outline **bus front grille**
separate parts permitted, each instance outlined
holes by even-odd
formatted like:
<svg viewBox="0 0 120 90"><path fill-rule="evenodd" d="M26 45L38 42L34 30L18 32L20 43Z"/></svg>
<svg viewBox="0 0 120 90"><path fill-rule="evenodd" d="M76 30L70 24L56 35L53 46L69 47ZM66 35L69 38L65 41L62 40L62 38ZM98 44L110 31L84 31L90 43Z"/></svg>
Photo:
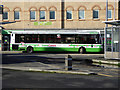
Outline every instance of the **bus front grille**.
<svg viewBox="0 0 120 90"><path fill-rule="evenodd" d="M18 45L14 45L13 43L12 48L14 50L18 50Z"/></svg>

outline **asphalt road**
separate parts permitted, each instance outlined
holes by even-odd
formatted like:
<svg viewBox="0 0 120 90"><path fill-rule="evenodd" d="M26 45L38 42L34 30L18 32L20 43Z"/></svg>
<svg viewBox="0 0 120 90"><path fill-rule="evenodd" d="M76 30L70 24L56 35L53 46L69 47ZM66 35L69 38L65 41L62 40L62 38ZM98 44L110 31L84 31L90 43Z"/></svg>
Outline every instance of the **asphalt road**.
<svg viewBox="0 0 120 90"><path fill-rule="evenodd" d="M63 68L65 63L65 59L64 58L69 54L67 53L31 53L33 54L21 53L14 54L10 53L12 54L3 54L2 57L2 65L5 66L20 67L18 66L23 67L30 67L41 68L40 63L41 63L46 65L55 66L56 69L56 66L59 67ZM81 55L81 54L78 55L74 53L68 53L72 55L73 59L72 64L73 62L73 69L76 68L74 69L79 69L83 71L84 70L90 70L92 72L99 73L103 75L105 74L107 76L114 77L118 77L118 73L119 69L117 68L112 68L110 67L109 69L109 66L105 67L96 65L92 64L94 65L89 65L89 63L84 60L81 60L81 58L84 59L89 59L90 57L93 58L97 57L101 57L103 55L95 54L85 54Z"/></svg>
<svg viewBox="0 0 120 90"><path fill-rule="evenodd" d="M113 78L102 76L98 76L88 75L90 76L82 75L65 74L49 73L32 72L19 71L9 70L3 69L2 72L2 88L118 88L118 78Z"/></svg>

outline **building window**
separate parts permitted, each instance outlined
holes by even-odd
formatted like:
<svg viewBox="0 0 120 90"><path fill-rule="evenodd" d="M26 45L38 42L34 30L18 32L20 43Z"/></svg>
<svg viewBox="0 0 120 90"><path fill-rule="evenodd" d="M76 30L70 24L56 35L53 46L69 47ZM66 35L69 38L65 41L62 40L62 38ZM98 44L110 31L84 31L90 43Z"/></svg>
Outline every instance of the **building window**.
<svg viewBox="0 0 120 90"><path fill-rule="evenodd" d="M40 19L45 19L45 11L40 11Z"/></svg>
<svg viewBox="0 0 120 90"><path fill-rule="evenodd" d="M36 19L35 16L35 11L30 11L30 18L31 20L35 20Z"/></svg>
<svg viewBox="0 0 120 90"><path fill-rule="evenodd" d="M55 19L55 11L50 11L50 19Z"/></svg>
<svg viewBox="0 0 120 90"><path fill-rule="evenodd" d="M79 10L79 19L84 19L84 10Z"/></svg>
<svg viewBox="0 0 120 90"><path fill-rule="evenodd" d="M72 11L67 11L67 17L66 15L67 19L72 19Z"/></svg>
<svg viewBox="0 0 120 90"><path fill-rule="evenodd" d="M112 10L108 10L108 19L111 19L112 17Z"/></svg>
<svg viewBox="0 0 120 90"><path fill-rule="evenodd" d="M20 16L19 13L20 15L19 11L14 11L14 18L15 20L19 20L20 19L19 16Z"/></svg>
<svg viewBox="0 0 120 90"><path fill-rule="evenodd" d="M8 12L3 12L3 20L8 20Z"/></svg>
<svg viewBox="0 0 120 90"><path fill-rule="evenodd" d="M99 10L93 10L93 19L98 19L99 17Z"/></svg>

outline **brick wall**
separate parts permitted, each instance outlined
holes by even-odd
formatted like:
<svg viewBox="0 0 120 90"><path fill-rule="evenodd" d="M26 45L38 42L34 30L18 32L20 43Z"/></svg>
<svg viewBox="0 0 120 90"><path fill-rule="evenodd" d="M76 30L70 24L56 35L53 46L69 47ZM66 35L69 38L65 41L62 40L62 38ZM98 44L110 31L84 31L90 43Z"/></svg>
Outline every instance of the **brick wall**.
<svg viewBox="0 0 120 90"><path fill-rule="evenodd" d="M2 25L5 29L61 29L61 2L21 2L17 3L13 2L3 2L4 7L4 11L8 11L8 20L3 20L3 22L14 22L14 11L16 10L20 11L20 20L19 20L14 23L13 23ZM104 2L71 2L65 2L64 5L64 28L67 29L103 29L105 25L102 21L105 21L105 12L106 3ZM52 25L34 25L34 22L41 22L39 15L40 16L39 10L42 8L45 9L46 13L46 20L45 18L44 22L52 22ZM79 8L85 9L85 19L83 20L79 20L78 17L78 12ZM66 10L72 8L73 12L73 19L71 20L66 20ZM52 9L56 9L56 19L54 20L50 20L49 17L49 10ZM36 20L30 20L30 9L34 9L36 12ZM99 19L93 19L93 9L99 9ZM110 20L113 20L114 14L114 3L110 1L108 9L112 9L112 19L108 19ZM118 3L116 3L116 19L118 19Z"/></svg>

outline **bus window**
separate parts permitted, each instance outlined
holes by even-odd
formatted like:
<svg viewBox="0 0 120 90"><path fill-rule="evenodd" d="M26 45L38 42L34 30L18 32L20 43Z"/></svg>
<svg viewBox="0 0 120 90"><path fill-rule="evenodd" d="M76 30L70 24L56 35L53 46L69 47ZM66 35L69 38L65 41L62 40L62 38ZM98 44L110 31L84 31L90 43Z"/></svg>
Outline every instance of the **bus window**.
<svg viewBox="0 0 120 90"><path fill-rule="evenodd" d="M20 37L20 42L25 42L25 37L26 36L22 35Z"/></svg>
<svg viewBox="0 0 120 90"><path fill-rule="evenodd" d="M32 43L38 43L38 36L39 35L36 34L32 35Z"/></svg>
<svg viewBox="0 0 120 90"><path fill-rule="evenodd" d="M58 34L38 34L40 35L36 34L16 34L15 37L15 42L18 43L24 42L25 43L69 43L76 44L74 43L79 44L100 44L100 38L98 34L75 34L77 35L71 34L62 34L58 36Z"/></svg>
<svg viewBox="0 0 120 90"><path fill-rule="evenodd" d="M61 38L62 43L75 43L75 35L73 34L62 34L61 36L62 40Z"/></svg>
<svg viewBox="0 0 120 90"><path fill-rule="evenodd" d="M15 43L20 43L20 35L16 34L15 37Z"/></svg>
<svg viewBox="0 0 120 90"><path fill-rule="evenodd" d="M99 35L93 34L86 34L82 35L84 34L78 34L80 35L76 35L75 39L76 37L76 44L99 44L100 43L99 39Z"/></svg>
<svg viewBox="0 0 120 90"><path fill-rule="evenodd" d="M20 34L16 34L15 37L15 43L18 43L25 42L25 40L24 35Z"/></svg>
<svg viewBox="0 0 120 90"><path fill-rule="evenodd" d="M85 39L84 35L77 35L75 36L76 40L76 42L75 40L76 44L81 44L85 43L86 37Z"/></svg>
<svg viewBox="0 0 120 90"><path fill-rule="evenodd" d="M88 40L90 40L90 44L99 44L100 43L99 36L100 35L93 34L95 35L90 35L90 39Z"/></svg>
<svg viewBox="0 0 120 90"><path fill-rule="evenodd" d="M66 37L66 42L69 43L74 43L75 42L75 38L73 37Z"/></svg>
<svg viewBox="0 0 120 90"><path fill-rule="evenodd" d="M46 43L46 35L42 34L40 34L39 37L39 43Z"/></svg>
<svg viewBox="0 0 120 90"><path fill-rule="evenodd" d="M28 35L25 35L25 43L31 43L32 41L32 37L29 33Z"/></svg>

